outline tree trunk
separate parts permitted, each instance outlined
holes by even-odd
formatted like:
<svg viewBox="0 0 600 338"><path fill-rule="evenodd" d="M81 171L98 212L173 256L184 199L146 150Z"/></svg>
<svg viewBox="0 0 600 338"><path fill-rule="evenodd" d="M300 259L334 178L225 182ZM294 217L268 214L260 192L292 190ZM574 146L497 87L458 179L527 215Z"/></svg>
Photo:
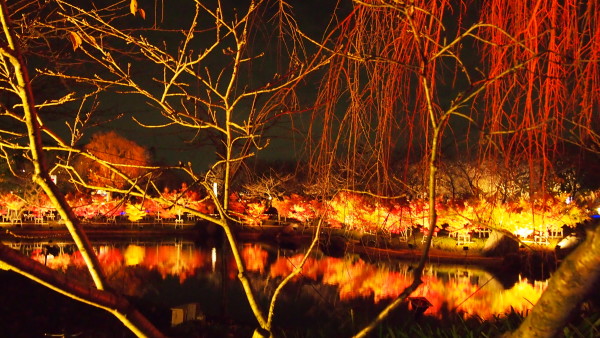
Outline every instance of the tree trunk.
<svg viewBox="0 0 600 338"><path fill-rule="evenodd" d="M567 323L569 318L600 279L600 225L593 230L588 231L587 239L561 263L560 268L552 275L547 288L535 306L517 330L505 336L510 337L555 337Z"/></svg>
<svg viewBox="0 0 600 338"><path fill-rule="evenodd" d="M137 310L129 302L126 298L107 291L97 289L91 285L85 285L61 273L51 269L39 263L0 243L0 268L6 270L11 270L20 274L66 296L79 301L105 310L111 313L115 316L138 337L164 337L164 335Z"/></svg>
<svg viewBox="0 0 600 338"><path fill-rule="evenodd" d="M95 288L72 283L66 277L15 253L4 245L0 245L0 267L10 269L54 290L62 293L70 297L104 309L115 316L138 337L164 337L141 313L134 309L124 297L104 291L108 287L98 259L87 236L69 204L50 178L45 160L41 134L42 126L36 109L33 91L25 63L19 49L19 42L13 28L10 24L10 18L5 0L0 0L0 20L7 46L0 45L0 55L8 60L4 64L14 80L13 84L14 92L22 103L23 115L23 121L27 128L31 161L34 167L33 181L40 186L58 211L78 248L94 282ZM8 68L9 63L14 69Z"/></svg>

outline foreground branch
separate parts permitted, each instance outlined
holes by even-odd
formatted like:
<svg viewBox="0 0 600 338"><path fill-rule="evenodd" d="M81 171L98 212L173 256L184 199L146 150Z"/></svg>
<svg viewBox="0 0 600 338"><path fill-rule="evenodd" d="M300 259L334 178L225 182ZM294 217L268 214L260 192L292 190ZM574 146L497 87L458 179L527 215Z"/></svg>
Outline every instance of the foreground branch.
<svg viewBox="0 0 600 338"><path fill-rule="evenodd" d="M49 268L42 264L22 255L4 244L0 243L0 268L13 271L57 292L75 300L100 308L109 312L119 319L123 324L139 337L163 337L164 335L159 331L139 312L122 296L118 296L113 293L97 289L91 286L82 284L71 278L67 278L67 276Z"/></svg>

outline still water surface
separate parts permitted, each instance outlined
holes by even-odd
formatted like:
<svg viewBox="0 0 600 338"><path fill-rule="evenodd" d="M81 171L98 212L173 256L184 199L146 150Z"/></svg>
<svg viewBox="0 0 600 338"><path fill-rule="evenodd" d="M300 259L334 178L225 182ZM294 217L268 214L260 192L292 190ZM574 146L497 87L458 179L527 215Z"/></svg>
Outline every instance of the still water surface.
<svg viewBox="0 0 600 338"><path fill-rule="evenodd" d="M170 309L184 304L197 303L197 318L212 317L228 318L233 321L253 323L252 316L241 289L232 255L222 245L200 244L181 237L167 240L150 240L128 239L92 242L112 287L127 295L142 299L145 305ZM307 324L306 318L316 317L321 321L352 321L355 326L373 317L375 313L403 291L411 282L414 263L385 258L378 261L362 259L358 254L349 253L341 257L331 257L316 252L307 262L300 277L286 287L276 308L275 324L282 326L298 327ZM423 314L440 318L450 311L462 312L465 317L474 316L484 319L500 316L514 309L518 312L528 311L538 299L546 286L546 281L532 281L519 277L510 285L503 284L491 273L475 266L434 264L427 267L422 284L413 297L424 297L431 304ZM279 281L293 270L302 258L302 251L284 250L271 245L256 243L245 243L241 248L242 257L249 272L249 277L261 303L265 309ZM73 278L86 279L87 273L81 256L72 242L54 240L41 242L18 242L6 243L26 255L54 269L63 271ZM164 313L165 321L175 320L172 313ZM415 298L415 303L407 302L406 307L409 312L419 298Z"/></svg>

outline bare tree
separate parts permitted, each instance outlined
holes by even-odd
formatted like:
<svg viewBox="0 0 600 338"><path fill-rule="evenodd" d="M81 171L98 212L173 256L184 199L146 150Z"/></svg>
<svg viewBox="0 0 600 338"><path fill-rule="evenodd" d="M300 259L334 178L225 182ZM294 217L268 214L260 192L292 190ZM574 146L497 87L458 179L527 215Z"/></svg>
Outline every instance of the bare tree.
<svg viewBox="0 0 600 338"><path fill-rule="evenodd" d="M132 117L140 128L148 129L175 126L192 131L196 136L189 141L194 142L209 132L216 141L217 159L205 175L190 161L181 160L176 164L165 167L150 166L144 163L121 163L91 150L77 146L83 122L90 120L77 114L69 127L71 142L63 141L35 111L34 95L26 79L13 86L18 97L17 106L31 111L22 118L15 112L7 112L17 126L27 125L29 141L10 141L11 129L3 130L3 147L31 152L36 171L34 178L49 195L76 239L81 238L80 251L90 252L88 264L90 271L97 277L96 288L105 289L102 274L84 233L69 207L49 179L43 156L47 150L63 153L57 167L68 173L73 184L89 189L101 189L126 195L144 197L189 212L216 224L224 229L239 272L238 276L259 326L257 333L271 334L276 296L272 300L267 313L260 308L249 280L238 247L232 226L238 221L228 210L231 182L241 163L269 144L262 137L262 132L273 120L295 110L294 88L311 73L328 63L328 57L317 53L309 57L293 35L295 23L289 12L290 8L284 1L258 1L233 9L219 3L208 5L201 1L191 1L181 5L187 7L185 21L172 27L155 17L152 28L146 11L135 1L124 1L102 7L59 0L46 17L38 18L36 29L47 39L47 47L54 51L54 46L67 43L72 49L75 64L94 65L91 71L85 67L59 67L39 69L39 76L74 84L74 91L53 101L54 105L75 101L82 102L93 93L103 94L112 91L119 97L138 96L150 106L152 116ZM145 185L128 168L135 168L137 173L176 170L187 175L193 186L202 185L217 207L218 217L207 215L184 204L178 196L164 195L157 183L147 176ZM282 47L274 58L252 43L254 28L275 21L275 39L281 39ZM101 180L92 180L73 163L74 155L92 162L115 181L124 183L117 185ZM129 325L117 310L118 317L138 335L159 335L148 323L140 321ZM10 48L3 49L7 67L12 55L19 55L16 46L31 41L27 39L19 41L7 33ZM11 12L3 2L4 17L17 16L24 7L14 7ZM258 76L254 74L254 67L263 59L269 59ZM22 62L12 64L18 74L27 74ZM4 78L11 84L13 72L5 71ZM5 32L12 32L17 28L5 22ZM49 142L42 144L41 134L49 136ZM20 260L11 267L19 272ZM278 64L269 68L270 60L278 60ZM261 19L264 14L271 15L271 21ZM27 96L19 91L21 87L28 89ZM149 26L143 29L134 28L137 24ZM19 24L23 27L29 22L23 19ZM213 191L213 183L220 185L217 191ZM161 13L169 18L173 13ZM39 5L34 0L29 6Z"/></svg>
<svg viewBox="0 0 600 338"><path fill-rule="evenodd" d="M18 149L27 149L31 155L31 161L34 167L32 180L42 188L44 192L50 199L62 217L86 264L98 292L94 293L84 286L67 282L52 271L41 265L17 255L2 244L3 253L1 258L3 267L20 273L48 287L71 297L111 311L121 322L139 336L154 336L158 337L163 336L147 319L131 306L125 298L114 295L109 292L101 292L108 288L106 281L98 260L86 235L69 205L50 178L45 160L41 134L42 126L34 99L31 83L15 32L8 13L8 7L3 0L0 4L0 20L3 30L3 40L0 46L0 61L5 77L3 78L5 85L4 89L18 98L17 105L21 111L17 112L7 107L6 114L26 125L25 143L14 142L4 143L3 147Z"/></svg>

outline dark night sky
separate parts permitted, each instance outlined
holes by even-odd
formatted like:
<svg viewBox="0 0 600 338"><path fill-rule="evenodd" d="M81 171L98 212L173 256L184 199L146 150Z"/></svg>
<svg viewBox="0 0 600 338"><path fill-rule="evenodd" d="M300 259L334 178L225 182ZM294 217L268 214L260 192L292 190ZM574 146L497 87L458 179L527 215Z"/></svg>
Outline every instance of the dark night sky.
<svg viewBox="0 0 600 338"><path fill-rule="evenodd" d="M114 130L125 137L149 148L159 163L176 164L180 161L193 163L197 165L198 170L204 170L218 158L213 148L199 146L191 141L196 135L195 130L176 126L148 129L139 127L131 119L131 115L148 124L166 122L165 118L158 121L155 117L159 115L156 109L149 105L146 99L138 95L109 93L99 98L100 104L98 111L102 119L108 119L112 116L121 115L122 117L115 121L86 131L80 144L85 144L95 131ZM310 108L314 103L315 92L320 80L319 73L304 82L299 94L301 109L306 109L302 115L294 115L294 122L288 117L283 117L278 124L268 131L266 136L270 141L270 145L256 155L258 159L271 161L280 160L298 160L303 153L304 132L307 128L307 120L312 112ZM321 31L325 29L331 19L332 8L337 2L329 2L325 4L319 0L296 0L291 2L299 27L317 40L321 38ZM168 28L187 27L186 14L191 14L192 10L173 6L166 7L163 25ZM243 75L258 85L266 83L275 71L270 60L266 59ZM127 16L128 23L147 27L153 25L154 1L140 2L140 7L145 8L148 14L146 20ZM131 70L146 78L160 77L162 71L158 69L147 69L134 65ZM261 39L253 40L254 53L264 51L268 54L273 54L272 45L262 48ZM67 134L63 119L59 119L55 125ZM225 4L225 8L232 8L239 2L235 0L228 0L232 5ZM79 109L79 101L66 108L72 110ZM207 27L212 25L210 20L200 20ZM214 66L215 60L209 59L207 67ZM87 101L87 106L83 110L91 108L91 104ZM263 29L262 34L272 33ZM351 4L349 0L345 4Z"/></svg>
<svg viewBox="0 0 600 338"><path fill-rule="evenodd" d="M155 154L155 160L169 164L175 164L181 161L197 164L199 170L205 169L217 159L214 149L201 148L189 142L195 135L195 130L174 126L163 128L144 129L138 126L131 120L131 115L146 123L159 122L153 117L158 114L156 110L147 104L147 100L135 94L103 94L99 99L100 105L97 112L99 119L109 119L113 116L123 116L113 122L86 130L80 144L85 144L96 131L113 130L125 137L149 148ZM271 142L268 148L258 153L258 158L265 160L294 160L298 155L294 149L302 150L302 135L291 131L292 128L305 128L301 120L296 120L293 125L289 118L284 118L274 127L267 132ZM332 9L324 8L320 0L299 0L291 2L297 15L298 24L307 32L317 38L321 37L317 32L325 27L330 19ZM183 8L166 7L165 26L188 26L181 14L191 12ZM256 66L247 76L258 83L268 79L272 71L268 63ZM306 83L301 98L303 107L311 107L314 93L306 94L315 89L319 77L314 77ZM46 121L62 133L69 135L61 113L57 119L48 113ZM140 7L145 8L148 15L143 24L148 25L153 21L154 2L140 2ZM79 109L80 101L63 108L71 112ZM149 77L160 77L160 71L156 72L147 71L143 76ZM88 101L83 110L90 110L92 102ZM252 47L257 51L262 51L255 46L261 42L257 39ZM239 2L231 0L230 8ZM274 52L267 48L266 53ZM334 1L328 6L335 6ZM49 96L58 95L50 92ZM127 20L142 20L130 18Z"/></svg>
<svg viewBox="0 0 600 338"><path fill-rule="evenodd" d="M112 123L109 127L119 132L124 136L155 150L156 160L174 164L180 161L191 161L204 169L218 158L213 149L205 148L200 148L188 142L194 138L195 131L176 126L157 129L144 129L138 127L126 116L117 123ZM292 127L301 129L306 127L301 120L295 120L293 125L289 118L283 118L277 125L268 131L270 146L258 153L258 158L269 161L278 160L293 160L298 156L295 149L302 150L302 140L301 135L291 132ZM318 31L327 26L332 10L324 7L322 1L313 0L292 1L293 10L297 15L298 25L308 33L318 38ZM133 113L142 121L151 122L146 116L155 114L142 100L129 96L125 100L109 101L108 108L116 112ZM319 79L314 77L310 80L315 83L305 83L304 95L300 97L303 107L310 107L313 93L309 94L306 92L314 89ZM270 66L266 65L257 65L254 72L259 73ZM251 73L247 75L258 81L262 81L259 74L255 75ZM173 12L174 17L180 18L180 10ZM267 48L266 53L274 52ZM255 41L254 47L261 41ZM231 0L234 5L238 1ZM328 5L333 6L335 1ZM261 51L257 47L256 51Z"/></svg>

